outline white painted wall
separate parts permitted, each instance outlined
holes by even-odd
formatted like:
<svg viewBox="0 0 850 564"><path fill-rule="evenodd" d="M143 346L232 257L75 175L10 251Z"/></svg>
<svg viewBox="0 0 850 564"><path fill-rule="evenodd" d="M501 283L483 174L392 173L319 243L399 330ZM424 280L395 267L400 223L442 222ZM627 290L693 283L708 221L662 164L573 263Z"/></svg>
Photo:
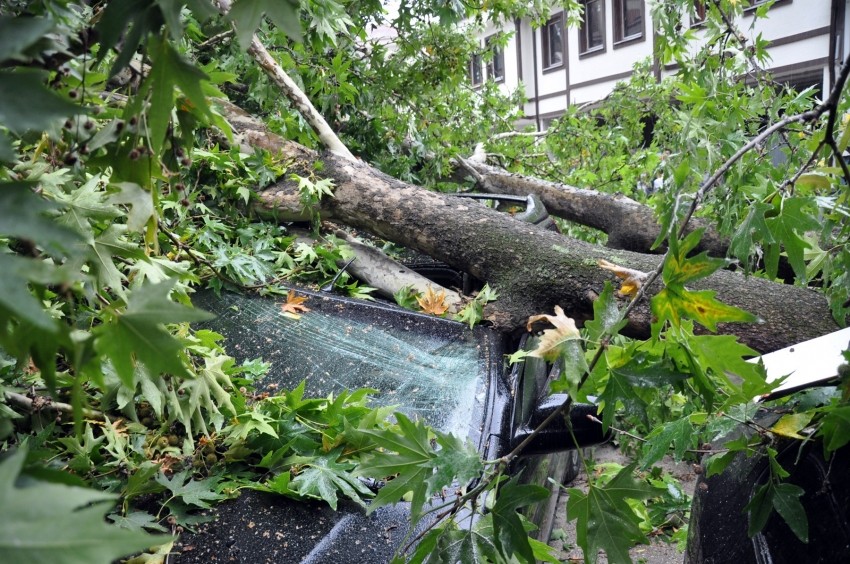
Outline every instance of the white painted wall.
<svg viewBox="0 0 850 564"><path fill-rule="evenodd" d="M605 53L583 57L579 56L579 34L576 28L567 28L567 68L546 73L542 72L542 55L541 32L532 29L528 21L521 22L518 36L513 36L505 50L506 81L504 88L511 92L522 81L525 85L525 93L529 100L523 107L527 117L562 112L568 104L584 104L601 99L608 95L617 82L628 79L622 76L629 73L637 61L652 57L653 41L651 14L652 4L664 0L645 0L645 13L644 40L620 46L614 46L614 23L613 0L605 0ZM831 0L794 0L771 8L768 18L758 20L755 24L752 14L746 13L736 21L740 30L751 39L758 37L769 40L782 39L829 27ZM793 43L771 47L768 69L804 63L829 57L829 36L826 32L818 36L795 40ZM847 13L840 39L843 56L850 56L850 0L846 0ZM521 45L522 77L518 76L519 64L516 52L517 39ZM570 86L569 101L565 95L568 69ZM503 29L514 31L514 22L505 22ZM485 30L481 40L492 32L497 28L492 25ZM811 68L826 75L826 66ZM536 46L536 66L533 54L532 40ZM535 104L535 77L538 100ZM697 35L705 35L697 26ZM663 76L676 71L664 71Z"/></svg>

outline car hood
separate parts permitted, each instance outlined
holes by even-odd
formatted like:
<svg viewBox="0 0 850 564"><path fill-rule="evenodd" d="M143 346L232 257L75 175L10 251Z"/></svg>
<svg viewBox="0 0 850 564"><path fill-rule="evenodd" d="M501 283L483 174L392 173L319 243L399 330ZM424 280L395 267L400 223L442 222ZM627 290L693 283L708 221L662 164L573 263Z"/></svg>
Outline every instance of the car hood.
<svg viewBox="0 0 850 564"><path fill-rule="evenodd" d="M212 512L217 519L199 526L195 532L182 535L174 548L179 563L239 562L246 563L309 563L314 564L354 562L388 562L404 540L409 528L409 505L405 503L380 508L368 517L363 509L349 502L342 502L336 511L325 503L293 501L278 495L246 490L238 499L223 503Z"/></svg>

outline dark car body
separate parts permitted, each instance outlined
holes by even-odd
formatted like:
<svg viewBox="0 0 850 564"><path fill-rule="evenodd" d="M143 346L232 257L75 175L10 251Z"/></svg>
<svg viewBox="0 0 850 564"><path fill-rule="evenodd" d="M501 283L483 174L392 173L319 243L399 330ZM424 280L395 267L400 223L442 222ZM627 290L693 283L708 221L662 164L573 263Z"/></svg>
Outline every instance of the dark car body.
<svg viewBox="0 0 850 564"><path fill-rule="evenodd" d="M510 366L505 356L521 345L502 333L408 311L392 305L298 291L308 297L309 312L296 319L283 315L274 299L231 294L204 294L194 302L218 317L206 326L225 335L229 352L240 360L261 357L272 365L260 388L290 390L305 380L308 395L316 396L363 387L376 389L375 405L395 405L409 416L419 418L438 430L470 439L487 460L504 455L514 446L519 433L564 397L548 397L548 379L552 368L538 360ZM381 508L370 515L353 503L342 503L335 512L322 502L302 502L251 490L215 509L216 519L183 536L175 546L178 562L388 562L409 531L407 504ZM520 458L509 470L525 482L548 486L552 494L549 499L526 509L528 517L539 526L539 539L548 539L558 493L548 477L560 482L575 476L577 454L563 424L531 444L530 455ZM594 407L583 406L575 423L582 445L604 440L600 428L589 425L583 414Z"/></svg>
<svg viewBox="0 0 850 564"><path fill-rule="evenodd" d="M746 507L757 491L771 477L770 464L764 445L749 453L739 453L724 471L710 477L700 476L694 495L685 562L692 564L716 564L825 563L850 562L850 446L844 446L825 458L823 442L814 436L806 441L773 437L764 437L771 440L771 447L777 450L777 461L789 475L783 481L798 486L804 492L800 499L808 521L808 542L802 542L776 510L772 513L763 529L752 536L749 535L750 518ZM784 382L768 399L806 390L817 391L824 400L833 395L839 365L845 362L842 352L848 348L850 328L761 356L769 379L785 378ZM762 431L769 429L781 417L783 406L767 405L756 414L755 421ZM715 442L713 450L721 449L724 443L744 435L753 436L753 426L741 426L730 435ZM809 402L819 402L814 396Z"/></svg>

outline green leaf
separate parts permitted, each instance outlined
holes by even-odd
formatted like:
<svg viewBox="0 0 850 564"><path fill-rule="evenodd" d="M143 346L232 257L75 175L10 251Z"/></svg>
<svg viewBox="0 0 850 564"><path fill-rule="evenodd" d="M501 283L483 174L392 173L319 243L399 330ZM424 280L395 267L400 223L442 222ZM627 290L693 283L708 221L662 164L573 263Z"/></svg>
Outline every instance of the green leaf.
<svg viewBox="0 0 850 564"><path fill-rule="evenodd" d="M327 454L312 458L298 474L288 485L290 490L300 495L324 500L336 511L337 507L337 491L340 491L350 499L362 506L366 505L361 496L372 496L371 491L352 474L355 464L347 462L342 463L337 461L342 451L341 446Z"/></svg>
<svg viewBox="0 0 850 564"><path fill-rule="evenodd" d="M698 244L705 229L699 229L690 233L681 241L671 237L668 257L663 268L663 278L666 285L684 285L688 283L708 276L719 269L728 265L728 261L724 259L712 258L705 252L692 257L687 256Z"/></svg>
<svg viewBox="0 0 850 564"><path fill-rule="evenodd" d="M646 402L636 394L631 384L621 375L611 372L604 390L599 399L604 404L602 414L603 428L607 431L613 422L614 415L618 408L618 403L622 403L626 415L635 417L645 422L647 418L646 411Z"/></svg>
<svg viewBox="0 0 850 564"><path fill-rule="evenodd" d="M744 359L758 356L758 352L737 341L737 337L730 335L691 335L687 341L691 351L695 354L705 372L711 371L715 382L721 384L727 395L725 405L744 404L771 391L777 386L779 382L767 383L763 365L748 362Z"/></svg>
<svg viewBox="0 0 850 564"><path fill-rule="evenodd" d="M454 480L464 485L471 480L479 477L484 468L479 453L470 441L461 439L450 434L437 433L436 441L441 448L432 459L431 463L436 471L428 478L429 490L433 492L440 491L441 488L451 485Z"/></svg>
<svg viewBox="0 0 850 564"><path fill-rule="evenodd" d="M129 387L134 387L134 372L136 362L143 364L151 374L170 373L176 375L186 375L182 357L183 345L161 326L165 323L175 323L210 319L211 315L201 310L190 308L169 300L168 296L176 281L172 281L144 286L132 292L126 311L122 314L116 314L112 320L95 328L95 348L111 360L122 383Z"/></svg>
<svg viewBox="0 0 850 564"><path fill-rule="evenodd" d="M821 425L818 435L823 437L824 441L824 451L827 453L835 451L850 442L850 406L845 406L828 409L825 413L821 421Z"/></svg>
<svg viewBox="0 0 850 564"><path fill-rule="evenodd" d="M593 320L587 321L584 326L587 331L586 341L594 343L599 342L603 335L607 334L612 335L616 334L626 325L627 321L620 318L620 314L618 305L614 296L614 288L610 281L606 281L602 292L599 296L593 303Z"/></svg>
<svg viewBox="0 0 850 564"><path fill-rule="evenodd" d="M136 496L161 492L165 489L162 484L154 479L159 473L160 465L146 460L129 478L123 492L125 503Z"/></svg>
<svg viewBox="0 0 850 564"><path fill-rule="evenodd" d="M785 198L778 205L780 209L778 214L765 220L766 224L776 242L767 249L766 256L766 270L769 276L773 277L777 276L778 266L779 244L785 249L789 261L797 278L802 281L806 280L806 267L804 257L804 250L810 248L804 237L806 231L819 229L820 225L814 213L807 211L803 209L812 205L812 200L808 198Z"/></svg>
<svg viewBox="0 0 850 564"><path fill-rule="evenodd" d="M109 520L116 524L120 528L132 531L142 531L146 530L162 532L166 532L169 530L159 523L156 517L144 511L133 511L126 515L112 514L108 516Z"/></svg>
<svg viewBox="0 0 850 564"><path fill-rule="evenodd" d="M516 477L498 488L498 495L492 509L493 529L495 544L506 561L510 561L516 555L526 562L535 562L535 557L528 540L528 536L518 514L517 509L546 499L549 495L549 490L541 486L516 483Z"/></svg>
<svg viewBox="0 0 850 564"><path fill-rule="evenodd" d="M645 483L637 483L632 474L636 464L632 464L620 470L616 476L605 486L591 484L587 494L576 488L569 489L569 497L567 505L568 520L576 520L577 542L584 552L587 561L595 562L599 551L604 550L610 563L631 563L628 551L634 544L647 540L639 527L640 519L628 504L626 500L640 500L649 498L659 494L661 490Z"/></svg>
<svg viewBox="0 0 850 564"><path fill-rule="evenodd" d="M45 310L40 301L31 294L28 288L34 270L41 270L48 267L43 263L30 259L0 253L0 270L3 274L0 278L0 322L4 327L11 318L25 322L49 334L56 334L59 329L57 323Z"/></svg>
<svg viewBox="0 0 850 564"><path fill-rule="evenodd" d="M56 119L83 112L80 108L55 94L43 85L44 74L35 71L25 70L16 71L0 70L0 123L18 135L31 130L42 130L48 128Z"/></svg>
<svg viewBox="0 0 850 564"><path fill-rule="evenodd" d="M733 235L729 247L729 253L746 264L751 265L750 258L753 252L756 241L766 244L774 243L775 241L765 221L765 213L773 207L769 204L757 201L751 204L746 217Z"/></svg>
<svg viewBox="0 0 850 564"><path fill-rule="evenodd" d="M752 537L763 529L767 522L773 510L772 500L775 494L774 486L772 480L756 489L756 492L745 507L745 511L749 513L748 536Z"/></svg>
<svg viewBox="0 0 850 564"><path fill-rule="evenodd" d="M150 193L134 183L126 182L116 184L121 193L113 195L109 199L109 203L114 204L124 204L130 206L130 211L127 216L127 229L132 232L142 232L144 227L148 221L154 214L154 206L152 197Z"/></svg>
<svg viewBox="0 0 850 564"><path fill-rule="evenodd" d="M8 135L4 132L0 131L0 163L11 163L15 158L15 151Z"/></svg>
<svg viewBox="0 0 850 564"><path fill-rule="evenodd" d="M0 16L0 62L12 59L23 61L29 58L28 49L43 39L46 34L54 28L54 22L46 18L34 17L24 17Z"/></svg>
<svg viewBox="0 0 850 564"><path fill-rule="evenodd" d="M188 474L188 470L184 470L174 474L171 480L161 472L156 476L156 481L170 491L174 498L179 498L184 504L199 507L205 509L210 508L209 501L218 501L226 498L226 496L215 491L218 483L216 479L211 477L201 480L194 480Z"/></svg>
<svg viewBox="0 0 850 564"><path fill-rule="evenodd" d="M788 525L800 541L807 544L809 540L808 533L808 522L805 510L799 499L806 492L798 486L786 482L778 484L775 489L775 493L772 502L775 509Z"/></svg>
<svg viewBox="0 0 850 564"><path fill-rule="evenodd" d="M151 147L155 154L160 154L174 107L174 87L178 86L195 107L204 115L211 118L212 114L200 83L209 79L200 69L184 60L168 41L157 39L151 41L151 57L153 62L150 74L142 88L141 94L150 93L150 103L148 113Z"/></svg>
<svg viewBox="0 0 850 564"><path fill-rule="evenodd" d="M697 435L696 430L689 417L684 417L673 421L669 422L655 429L646 437L647 441L643 446L640 461L641 468L648 468L663 458L672 444L674 451L675 460L681 461L687 449L691 447Z"/></svg>
<svg viewBox="0 0 850 564"><path fill-rule="evenodd" d="M50 196L62 206L62 212L56 219L56 223L69 227L85 237L90 243L94 237L92 222L110 221L122 215L121 211L114 205L108 202L108 194L102 189L103 179L100 175L94 175L80 187L72 191L68 192L62 189L49 190Z"/></svg>
<svg viewBox="0 0 850 564"><path fill-rule="evenodd" d="M73 246L82 241L81 237L75 232L58 224L45 215L58 209L57 205L47 201L33 193L34 184L25 182L12 182L10 183L0 183L0 235L34 242L52 254L59 256L66 256L73 250Z"/></svg>
<svg viewBox="0 0 850 564"><path fill-rule="evenodd" d="M425 501L428 490L428 480L433 473L433 462L435 455L429 443L429 429L422 421L412 422L402 413L396 413L395 417L401 431L363 429L361 432L373 438L375 442L384 451L372 454L360 463L355 473L356 475L383 479L398 474L395 478L389 480L369 506L369 513L380 507L400 501L405 494L413 492L411 511L414 515L418 515Z"/></svg>
<svg viewBox="0 0 850 564"><path fill-rule="evenodd" d="M118 559L166 540L171 537L155 537L142 533L123 530L107 524L104 519L108 509L117 496L99 491L44 482L31 483L28 487L16 487L16 482L27 453L21 448L0 464L0 504L4 509L0 518L0 562L57 562L86 564L99 563L108 564Z"/></svg>
<svg viewBox="0 0 850 564"><path fill-rule="evenodd" d="M233 23L236 30L237 37L241 50L247 50L251 43L254 34L260 24L265 13L283 32L296 41L301 38L301 30L299 14L300 4L295 0L238 0L232 4L228 17Z"/></svg>
<svg viewBox="0 0 850 564"><path fill-rule="evenodd" d="M660 327L665 321L669 321L674 327L679 327L684 319L692 319L713 332L717 332L717 323L738 322L750 322L757 321L757 317L752 314L734 306L725 304L715 299L716 292L709 290L691 292L678 285L669 285L652 298L651 305L652 312L656 319L653 328Z"/></svg>

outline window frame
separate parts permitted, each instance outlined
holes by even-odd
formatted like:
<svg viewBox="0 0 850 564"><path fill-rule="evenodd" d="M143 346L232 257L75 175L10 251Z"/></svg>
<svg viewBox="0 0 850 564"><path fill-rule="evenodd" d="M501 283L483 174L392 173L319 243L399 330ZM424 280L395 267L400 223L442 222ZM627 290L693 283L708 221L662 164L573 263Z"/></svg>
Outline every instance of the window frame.
<svg viewBox="0 0 850 564"><path fill-rule="evenodd" d="M477 88L482 86L484 82L484 70L482 64L482 56L480 52L476 52L471 55L468 65L468 76L470 83L473 88ZM475 70L477 69L478 80L476 82L476 75Z"/></svg>
<svg viewBox="0 0 850 564"><path fill-rule="evenodd" d="M690 27L696 27L700 26L704 24L707 16L707 9L705 0L693 0L693 15L691 18Z"/></svg>
<svg viewBox="0 0 850 564"><path fill-rule="evenodd" d="M549 72L563 68L566 64L566 28L564 24L564 18L563 11L547 21L541 29L541 33L542 69L544 73ZM561 45L561 61L553 64L551 60L552 54L550 51L550 29L556 25L560 31Z"/></svg>
<svg viewBox="0 0 850 564"><path fill-rule="evenodd" d="M613 0L613 24L614 40L613 44L615 49L622 46L646 40L646 11L645 0L639 0L641 13L641 28L639 32L628 36L625 35L625 24L626 18L625 9L627 6L627 0Z"/></svg>
<svg viewBox="0 0 850 564"><path fill-rule="evenodd" d="M485 51L490 52L490 57L486 64L486 79L491 80L496 83L504 83L506 78L505 57L505 52L504 47L495 43L498 34L492 34L484 39ZM497 76L495 74L497 58L501 60L501 75Z"/></svg>
<svg viewBox="0 0 850 564"><path fill-rule="evenodd" d="M743 9L744 15L749 15L757 9L762 5L768 2L770 0L746 0L747 4ZM775 0L774 4L769 8L771 9L775 8L775 7L791 3L793 0Z"/></svg>
<svg viewBox="0 0 850 564"><path fill-rule="evenodd" d="M582 23L578 28L579 38L579 59L604 53L607 51L606 23L606 4L605 0L582 0L581 3L584 8L584 17ZM602 40L600 45L588 48L587 25L587 5L598 2L601 7L601 17L602 27L601 32Z"/></svg>

